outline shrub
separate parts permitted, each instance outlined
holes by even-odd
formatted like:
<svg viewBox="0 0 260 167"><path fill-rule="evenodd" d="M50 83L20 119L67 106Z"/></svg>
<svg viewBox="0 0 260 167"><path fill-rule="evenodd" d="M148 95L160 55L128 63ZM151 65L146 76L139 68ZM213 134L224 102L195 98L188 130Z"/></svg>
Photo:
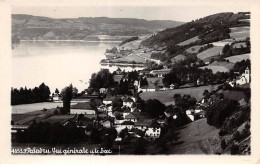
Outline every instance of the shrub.
<svg viewBox="0 0 260 167"><path fill-rule="evenodd" d="M228 146L227 145L225 139L222 139L221 142L221 148L224 149Z"/></svg>

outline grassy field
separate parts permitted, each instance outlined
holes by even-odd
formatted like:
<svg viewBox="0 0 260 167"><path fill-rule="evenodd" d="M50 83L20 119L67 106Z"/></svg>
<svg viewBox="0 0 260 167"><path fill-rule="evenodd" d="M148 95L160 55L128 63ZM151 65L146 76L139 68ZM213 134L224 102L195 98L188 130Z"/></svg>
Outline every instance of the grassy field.
<svg viewBox="0 0 260 167"><path fill-rule="evenodd" d="M231 44L233 41L233 39L226 39L224 40L223 40L211 43L212 44L215 46L222 46L223 47L227 44Z"/></svg>
<svg viewBox="0 0 260 167"><path fill-rule="evenodd" d="M235 43L233 46L233 48L241 48L241 46L246 47L246 43L244 42L238 42L240 43Z"/></svg>
<svg viewBox="0 0 260 167"><path fill-rule="evenodd" d="M206 60L205 59L213 57L217 55L222 51L223 47L224 46L215 46L217 47L210 48L198 54L197 55L198 58L202 60Z"/></svg>
<svg viewBox="0 0 260 167"><path fill-rule="evenodd" d="M239 40L244 40L248 37L250 37L250 27L248 27L244 26L246 27L236 27L230 28L231 32L228 34L230 34L230 38L234 39L238 41Z"/></svg>
<svg viewBox="0 0 260 167"><path fill-rule="evenodd" d="M134 54L130 54L132 55L129 55L125 57L120 58L112 60L110 61L113 62L119 62L117 61L122 62L129 62L130 63L134 61L140 63L145 63L146 62L145 59L138 56Z"/></svg>
<svg viewBox="0 0 260 167"><path fill-rule="evenodd" d="M178 55L171 59L172 62L177 62L181 60L184 60L185 59L185 55L181 54Z"/></svg>
<svg viewBox="0 0 260 167"><path fill-rule="evenodd" d="M176 45L182 46L187 45L198 40L198 36L196 36L194 37L189 39L178 44Z"/></svg>
<svg viewBox="0 0 260 167"><path fill-rule="evenodd" d="M238 55L225 58L227 60L228 60L233 63L240 62L240 61L250 59L250 54L240 54L242 55Z"/></svg>
<svg viewBox="0 0 260 167"><path fill-rule="evenodd" d="M218 135L219 130L214 127L207 124L207 122L206 118L202 118L204 119L197 120L191 123L180 128L177 132L178 141L168 144L169 152L169 154L214 154L214 150L217 150L214 148L218 147L219 140Z"/></svg>
<svg viewBox="0 0 260 167"><path fill-rule="evenodd" d="M42 122L47 122L52 124L55 123L64 123L69 119L74 117L76 115L56 115L52 116L46 119L42 120Z"/></svg>
<svg viewBox="0 0 260 167"><path fill-rule="evenodd" d="M205 45L195 45L197 46L193 46L185 50L185 52L190 53L198 53L199 49Z"/></svg>
<svg viewBox="0 0 260 167"><path fill-rule="evenodd" d="M212 66L208 66L198 67L201 69L211 69L213 73L214 74L218 72L228 72L229 71L226 67L218 66L210 65Z"/></svg>
<svg viewBox="0 0 260 167"><path fill-rule="evenodd" d="M222 62L214 61L214 62L208 65L209 66L220 66L225 68L229 70L231 70L233 68L234 64L235 63L229 62Z"/></svg>
<svg viewBox="0 0 260 167"><path fill-rule="evenodd" d="M190 94L191 96L196 98L197 100L198 101L202 99L204 90L206 90L206 89L210 91L213 89L217 88L218 85L213 85L215 86L207 86L195 87L182 89L168 90L164 91L146 92L140 94L140 97L144 100L152 99L156 99L160 101L166 105L175 104L173 98L174 94Z"/></svg>

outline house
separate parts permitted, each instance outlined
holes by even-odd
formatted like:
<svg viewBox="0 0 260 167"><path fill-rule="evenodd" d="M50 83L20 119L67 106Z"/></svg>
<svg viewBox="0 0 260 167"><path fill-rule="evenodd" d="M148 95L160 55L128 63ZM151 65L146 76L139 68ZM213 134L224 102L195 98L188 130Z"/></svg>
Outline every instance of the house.
<svg viewBox="0 0 260 167"><path fill-rule="evenodd" d="M170 86L170 89L174 89L175 87L174 83L173 85L172 83Z"/></svg>
<svg viewBox="0 0 260 167"><path fill-rule="evenodd" d="M123 112L123 118L124 118L132 112L126 107L124 111Z"/></svg>
<svg viewBox="0 0 260 167"><path fill-rule="evenodd" d="M121 74L122 70L118 67L119 68L115 71L117 75Z"/></svg>
<svg viewBox="0 0 260 167"><path fill-rule="evenodd" d="M70 114L96 114L96 111L91 107L89 102L85 102L87 103L78 103L74 105L71 106Z"/></svg>
<svg viewBox="0 0 260 167"><path fill-rule="evenodd" d="M52 96L53 101L60 101L61 99L61 95L56 93Z"/></svg>
<svg viewBox="0 0 260 167"><path fill-rule="evenodd" d="M123 106L127 106L127 107L131 108L134 103L134 100L129 97L123 100Z"/></svg>
<svg viewBox="0 0 260 167"><path fill-rule="evenodd" d="M113 127L114 121L114 119L110 117L102 121L102 126L106 128L110 128Z"/></svg>
<svg viewBox="0 0 260 167"><path fill-rule="evenodd" d="M121 123L122 130L123 129L125 129L126 128L130 130L134 127L134 122L130 121L125 121Z"/></svg>
<svg viewBox="0 0 260 167"><path fill-rule="evenodd" d="M161 129L160 124L156 121L155 120L151 122L147 129L145 133L145 135L151 138L156 139L154 138L158 138L160 137Z"/></svg>
<svg viewBox="0 0 260 167"><path fill-rule="evenodd" d="M131 113L128 114L123 118L127 121L137 122L138 120L138 118Z"/></svg>
<svg viewBox="0 0 260 167"><path fill-rule="evenodd" d="M148 70L141 70L139 73L139 75L146 75L150 73L150 71Z"/></svg>
<svg viewBox="0 0 260 167"><path fill-rule="evenodd" d="M100 94L104 94L107 93L107 89L105 88L100 88L99 90Z"/></svg>
<svg viewBox="0 0 260 167"><path fill-rule="evenodd" d="M197 79L197 85L204 85L204 79L200 77L200 78Z"/></svg>
<svg viewBox="0 0 260 167"><path fill-rule="evenodd" d="M140 130L145 131L146 131L148 127L150 124L149 122L143 121L137 121L139 122L135 122L135 126L134 127Z"/></svg>
<svg viewBox="0 0 260 167"><path fill-rule="evenodd" d="M152 75L159 77L163 77L163 75L170 73L171 69L162 69L160 70L153 70L149 73Z"/></svg>
<svg viewBox="0 0 260 167"><path fill-rule="evenodd" d="M112 104L112 101L116 98L113 96L109 97L107 97L103 99L103 102L105 105Z"/></svg>
<svg viewBox="0 0 260 167"><path fill-rule="evenodd" d="M144 86L140 88L139 87L139 92L142 92L140 91L145 92L152 92L156 91L156 87L153 85L148 85Z"/></svg>
<svg viewBox="0 0 260 167"><path fill-rule="evenodd" d="M165 110L164 113L167 118L176 116L177 119L178 112L180 111L180 108L176 107L174 107L172 105L168 106Z"/></svg>
<svg viewBox="0 0 260 167"><path fill-rule="evenodd" d="M190 110L186 110L186 115L191 119L189 120L194 121L194 116L195 112L194 109L188 109Z"/></svg>

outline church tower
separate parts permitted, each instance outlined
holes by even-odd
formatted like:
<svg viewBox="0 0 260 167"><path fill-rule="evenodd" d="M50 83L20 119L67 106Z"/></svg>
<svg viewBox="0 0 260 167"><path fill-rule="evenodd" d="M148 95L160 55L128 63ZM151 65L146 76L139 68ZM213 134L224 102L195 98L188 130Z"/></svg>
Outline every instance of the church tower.
<svg viewBox="0 0 260 167"><path fill-rule="evenodd" d="M248 67L245 69L245 74L246 82L249 83L251 82L250 73L250 71Z"/></svg>

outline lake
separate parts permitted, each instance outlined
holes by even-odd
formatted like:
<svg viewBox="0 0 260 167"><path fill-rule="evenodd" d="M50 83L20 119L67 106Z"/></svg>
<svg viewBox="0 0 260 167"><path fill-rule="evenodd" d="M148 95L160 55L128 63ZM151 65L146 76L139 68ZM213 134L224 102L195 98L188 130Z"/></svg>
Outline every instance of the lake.
<svg viewBox="0 0 260 167"><path fill-rule="evenodd" d="M100 60L105 59L104 53L106 49L110 49L114 46L118 46L120 41L93 42L79 41L23 41L12 50L12 87L17 88L23 87L32 88L38 86L43 82L50 87L51 92L54 92L57 87L60 90L72 83L80 92L88 87L90 78L93 73L98 72L102 68L108 68L111 72L119 68L115 66L110 67L108 66L102 66L99 64ZM122 70L129 71L142 69L142 67L138 67L134 68L130 67L120 67Z"/></svg>

